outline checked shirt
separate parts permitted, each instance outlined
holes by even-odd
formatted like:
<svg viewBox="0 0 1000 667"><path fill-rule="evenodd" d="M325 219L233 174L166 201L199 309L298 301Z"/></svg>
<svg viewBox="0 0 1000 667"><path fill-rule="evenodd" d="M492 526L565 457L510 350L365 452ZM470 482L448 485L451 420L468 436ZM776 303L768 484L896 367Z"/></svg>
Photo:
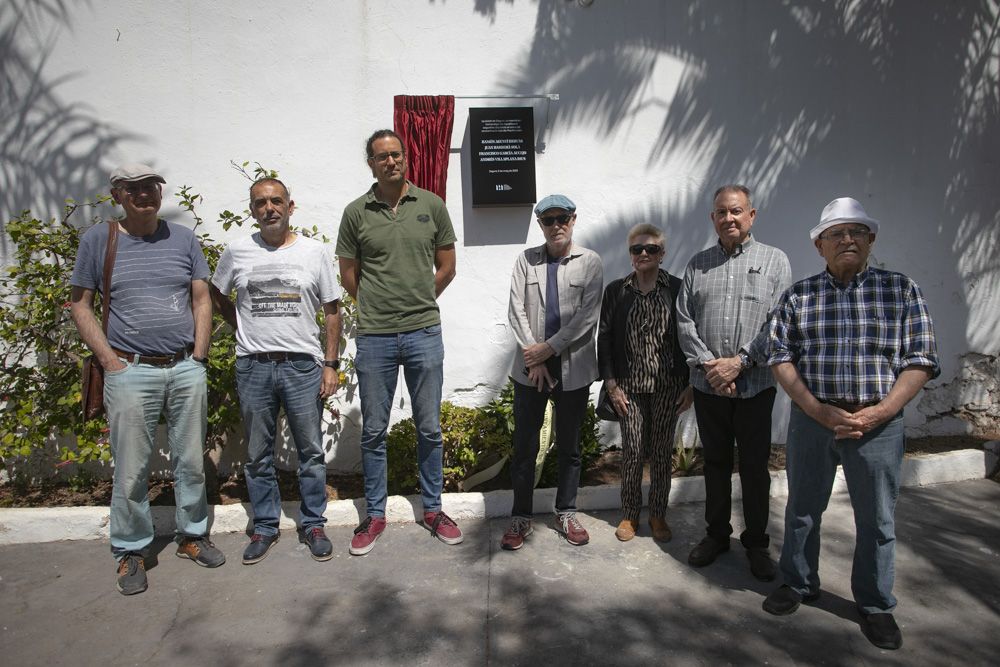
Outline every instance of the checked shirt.
<svg viewBox="0 0 1000 667"><path fill-rule="evenodd" d="M769 331L771 350L768 365L772 366L784 362L794 363L810 391L818 400L865 404L877 403L887 396L900 373L909 366L931 367L935 378L940 372L933 325L925 300L917 284L903 274L874 268L868 268L858 274L845 286L839 285L828 271L797 282L784 294L772 318Z"/></svg>

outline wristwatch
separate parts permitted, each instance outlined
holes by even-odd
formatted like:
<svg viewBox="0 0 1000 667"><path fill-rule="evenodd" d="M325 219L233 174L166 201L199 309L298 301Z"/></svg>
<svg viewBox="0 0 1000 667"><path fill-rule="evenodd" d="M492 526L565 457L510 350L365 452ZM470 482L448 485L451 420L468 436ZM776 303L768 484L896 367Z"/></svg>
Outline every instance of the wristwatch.
<svg viewBox="0 0 1000 667"><path fill-rule="evenodd" d="M191 360L201 364L207 366L208 362L208 358L206 357L201 357L191 356Z"/></svg>
<svg viewBox="0 0 1000 667"><path fill-rule="evenodd" d="M331 368L335 370L339 370L340 364L339 358L332 360L324 360L323 365L328 368Z"/></svg>
<svg viewBox="0 0 1000 667"><path fill-rule="evenodd" d="M741 364L741 370L745 370L750 368L754 366L754 361L746 351L740 350L738 354Z"/></svg>

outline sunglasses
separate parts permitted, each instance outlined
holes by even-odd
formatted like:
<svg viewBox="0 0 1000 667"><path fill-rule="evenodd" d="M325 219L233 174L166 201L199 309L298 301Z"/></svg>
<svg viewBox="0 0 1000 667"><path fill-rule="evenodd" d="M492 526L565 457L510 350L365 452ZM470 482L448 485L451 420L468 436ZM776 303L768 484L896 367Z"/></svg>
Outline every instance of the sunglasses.
<svg viewBox="0 0 1000 667"><path fill-rule="evenodd" d="M663 246L656 244L635 244L630 246L629 245L629 250L632 255L639 256L645 251L647 255L655 255L663 251Z"/></svg>
<svg viewBox="0 0 1000 667"><path fill-rule="evenodd" d="M541 224L546 227L549 227L557 223L561 225L567 224L572 218L572 214L562 214L559 215L539 217L538 219Z"/></svg>

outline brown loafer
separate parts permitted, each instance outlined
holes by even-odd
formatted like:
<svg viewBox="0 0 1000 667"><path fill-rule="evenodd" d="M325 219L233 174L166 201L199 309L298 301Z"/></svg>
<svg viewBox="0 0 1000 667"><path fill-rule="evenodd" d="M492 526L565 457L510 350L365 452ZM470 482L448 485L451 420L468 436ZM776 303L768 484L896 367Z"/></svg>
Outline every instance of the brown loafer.
<svg viewBox="0 0 1000 667"><path fill-rule="evenodd" d="M649 524L652 531L653 538L656 542L665 543L670 541L672 537L672 532L668 524L664 518L660 517L650 517Z"/></svg>
<svg viewBox="0 0 1000 667"><path fill-rule="evenodd" d="M615 532L616 538L623 542L628 541L634 538L638 529L638 521L623 519L618 526Z"/></svg>

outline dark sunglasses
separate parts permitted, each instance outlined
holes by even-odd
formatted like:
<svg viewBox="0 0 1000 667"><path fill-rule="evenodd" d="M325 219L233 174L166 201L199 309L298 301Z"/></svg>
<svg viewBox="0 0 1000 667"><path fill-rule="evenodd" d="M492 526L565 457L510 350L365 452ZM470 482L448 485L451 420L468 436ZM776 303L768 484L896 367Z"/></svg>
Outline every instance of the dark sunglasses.
<svg viewBox="0 0 1000 667"><path fill-rule="evenodd" d="M557 223L561 225L567 224L572 218L572 214L560 214L562 215L547 216L538 218L539 222L545 227L549 227Z"/></svg>
<svg viewBox="0 0 1000 667"><path fill-rule="evenodd" d="M636 244L629 246L629 250L632 255L639 256L645 251L647 255L651 256L659 253L663 251L663 247L657 244Z"/></svg>

